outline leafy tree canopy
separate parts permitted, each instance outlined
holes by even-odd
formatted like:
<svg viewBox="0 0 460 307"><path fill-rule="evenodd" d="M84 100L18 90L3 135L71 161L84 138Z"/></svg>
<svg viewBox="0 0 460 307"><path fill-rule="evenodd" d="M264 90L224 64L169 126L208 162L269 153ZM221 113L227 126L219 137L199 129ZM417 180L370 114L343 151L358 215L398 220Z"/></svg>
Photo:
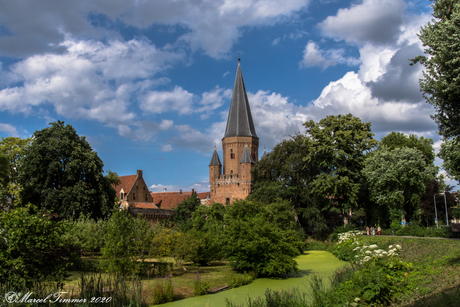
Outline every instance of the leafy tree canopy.
<svg viewBox="0 0 460 307"><path fill-rule="evenodd" d="M425 186L436 177L437 169L435 166L426 164L423 154L419 150L412 148L398 148L391 150L385 147L383 147L373 152L366 161L366 165L363 171L369 185L370 197L378 204L393 209L393 220L397 220L401 215L401 210L404 210L406 214L406 221L416 217L415 213L418 208L420 194L425 191Z"/></svg>
<svg viewBox="0 0 460 307"><path fill-rule="evenodd" d="M267 206L260 203L243 200L241 201L236 201L229 206L224 217L225 223L225 236L226 242L225 246L230 265L235 269L239 271L252 271L262 275L278 275L290 273L297 270L297 262L293 259L299 255L303 245L303 243L295 229L296 225L292 207L287 201L280 201Z"/></svg>
<svg viewBox="0 0 460 307"><path fill-rule="evenodd" d="M311 120L305 123L307 139L304 141L309 144L307 156L302 159L309 165L315 165L319 171L310 185L311 191L315 198L323 200L327 210L342 212L342 210L351 208L356 209L358 206L358 199L361 186L361 171L364 166L365 157L366 153L375 148L378 142L373 138L374 134L371 131L371 123L362 123L361 119L350 114L345 115L328 116L317 123Z"/></svg>
<svg viewBox="0 0 460 307"><path fill-rule="evenodd" d="M458 60L460 52L460 3L456 0L432 0L433 13L434 19L426 26L421 29L419 36L425 48L424 52L427 56L419 56L412 60L414 63L421 62L426 68L423 74L424 78L420 80L420 86L426 100L435 107L436 113L433 117L438 125L439 131L442 136L447 139L460 136L460 105L459 101L460 93L460 85L459 81L460 73L460 63Z"/></svg>
<svg viewBox="0 0 460 307"><path fill-rule="evenodd" d="M433 144L433 140L429 138L424 138L422 135L419 139L416 135L411 134L407 136L403 133L393 131L384 137L382 139L379 144L379 148L385 146L392 150L396 148L402 148L404 147L417 149L421 151L427 164L431 164L434 163L435 155Z"/></svg>
<svg viewBox="0 0 460 307"><path fill-rule="evenodd" d="M129 214L126 210L119 210L115 205L114 212L106 223L104 229L105 234L104 239L106 244L102 249L102 254L105 259L104 264L110 273L119 273L125 276L137 273L142 268L144 257L148 254L152 237L147 221L141 217L135 218ZM140 258L142 262L136 261Z"/></svg>
<svg viewBox="0 0 460 307"><path fill-rule="evenodd" d="M16 137L9 137L5 138L2 138L0 142L0 153L6 157L7 161L6 180L1 192L1 200L4 206L9 198L11 201L11 206L14 207L19 201L19 197L21 186L18 179L20 170L22 165L22 161L25 155L25 150L30 144L30 139L23 139Z"/></svg>
<svg viewBox="0 0 460 307"><path fill-rule="evenodd" d="M459 182L460 182L460 143L456 142L453 140L446 140L441 146L440 152L438 154L439 157L444 160L442 167L445 169L449 177L453 178Z"/></svg>
<svg viewBox="0 0 460 307"><path fill-rule="evenodd" d="M81 214L88 215L95 219L106 217L110 212L115 200L115 192L108 179L103 176L103 162L93 150L84 137L80 137L72 126L66 125L61 121L52 123L50 127L37 131L33 135L33 142L25 151L25 156L22 161L22 165L19 175L19 182L23 188L20 194L22 204L29 202L57 213L66 218L78 218Z"/></svg>
<svg viewBox="0 0 460 307"><path fill-rule="evenodd" d="M200 200L196 194L192 194L191 196L184 200L180 203L178 205L174 210L173 222L175 223L177 227L184 231L190 230L192 227L192 220L191 218L193 213L200 205Z"/></svg>

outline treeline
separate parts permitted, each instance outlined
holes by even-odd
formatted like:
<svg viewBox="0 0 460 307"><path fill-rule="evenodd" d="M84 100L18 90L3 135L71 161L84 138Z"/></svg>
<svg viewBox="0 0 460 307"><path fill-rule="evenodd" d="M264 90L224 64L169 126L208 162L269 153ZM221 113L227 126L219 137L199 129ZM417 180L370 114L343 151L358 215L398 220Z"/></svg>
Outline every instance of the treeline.
<svg viewBox="0 0 460 307"><path fill-rule="evenodd" d="M434 196L445 191L449 217L460 217L455 196L451 193L452 188L445 185L443 177L437 176L439 168L434 165L435 156L432 139L396 132L392 132L379 141L375 140L369 123L364 123L357 117L349 114L326 117L317 123L310 121L304 124L306 128L305 133L299 133L277 144L270 153L256 164L253 170L254 190L248 199L269 203L277 199L283 199L293 205L300 222L306 231L317 235L327 233L330 213L335 212L342 215L351 223L358 225L379 225L385 228L399 229L403 217L406 221L422 225L434 225L435 219ZM453 164L449 157L459 153L458 146L450 141L442 145L440 156L445 159L445 168ZM439 195L436 204L439 221L446 221L443 196Z"/></svg>

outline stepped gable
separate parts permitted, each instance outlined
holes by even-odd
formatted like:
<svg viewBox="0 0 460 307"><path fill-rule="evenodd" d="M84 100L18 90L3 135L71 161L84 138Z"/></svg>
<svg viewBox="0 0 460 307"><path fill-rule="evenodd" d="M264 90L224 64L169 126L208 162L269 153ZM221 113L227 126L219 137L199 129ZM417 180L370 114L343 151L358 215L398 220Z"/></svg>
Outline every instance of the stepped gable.
<svg viewBox="0 0 460 307"><path fill-rule="evenodd" d="M226 131L224 137L225 138L237 136L243 136L254 137L258 138L257 134L256 134L248 100L240 65L240 59L238 59L238 64L233 93L227 122Z"/></svg>

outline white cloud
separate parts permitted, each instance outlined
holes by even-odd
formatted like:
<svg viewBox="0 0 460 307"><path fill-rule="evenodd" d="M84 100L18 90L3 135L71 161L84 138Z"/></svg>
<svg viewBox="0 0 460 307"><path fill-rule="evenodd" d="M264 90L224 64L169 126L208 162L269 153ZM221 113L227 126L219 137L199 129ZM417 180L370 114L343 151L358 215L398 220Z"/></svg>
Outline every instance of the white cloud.
<svg viewBox="0 0 460 307"><path fill-rule="evenodd" d="M303 58L300 63L301 67L306 67L317 66L323 68L323 70L331 66L334 66L338 64L345 64L349 66L354 66L360 64L360 60L352 57L344 57L345 49L338 49L320 50L316 43L310 40L303 52Z"/></svg>
<svg viewBox="0 0 460 307"><path fill-rule="evenodd" d="M146 93L144 97L141 99L140 108L145 111L153 113L162 113L170 111L178 111L179 114L186 114L192 112L193 94L176 85L172 91L153 91Z"/></svg>
<svg viewBox="0 0 460 307"><path fill-rule="evenodd" d="M56 3L52 1L45 0L39 3L17 0L3 4L0 13L0 17L6 30L13 35L0 36L0 53L16 56L22 56L36 52L59 52L64 49L58 44L63 41L66 33L71 33L75 36L98 39L118 39L122 36L114 30L113 24L118 23L142 29L155 25L181 26L188 31L178 39L178 42L185 42L194 50L201 49L210 56L216 58L225 57L241 34L241 28L248 26L269 25L282 21L289 21L293 14L305 8L309 4L309 0L287 0L282 2L273 0L246 0L242 1L228 0L217 0L213 1L201 0L153 1L122 0L116 1L96 1L85 0L68 3ZM92 18L97 15L101 15L108 19L105 23L91 24Z"/></svg>
<svg viewBox="0 0 460 307"><path fill-rule="evenodd" d="M166 144L162 146L161 151L164 152L169 152L173 151L173 147L169 144Z"/></svg>
<svg viewBox="0 0 460 307"><path fill-rule="evenodd" d="M154 192L164 192L166 188L166 192L168 192L179 191L180 189L178 186L170 185L157 184L157 185L154 184L149 187L149 191Z"/></svg>
<svg viewBox="0 0 460 307"><path fill-rule="evenodd" d="M207 92L202 93L202 98L199 103L200 107L194 111L199 113L206 112L200 116L201 119L205 119L209 117L212 113L212 111L220 107L224 104L224 99L230 99L232 95L232 91L229 89L223 89L218 86L216 86L214 90Z"/></svg>
<svg viewBox="0 0 460 307"><path fill-rule="evenodd" d="M16 127L12 126L11 124L1 123L0 124L0 131L5 132L9 134L9 136L16 137L20 136L19 135L17 130Z"/></svg>
<svg viewBox="0 0 460 307"><path fill-rule="evenodd" d="M336 16L330 16L318 25L322 31L323 35L339 40L361 44L371 42L375 44L385 44L393 42L400 35L400 27L403 21L402 14L407 6L403 0L363 0L362 3L354 5L349 8L340 9Z"/></svg>
<svg viewBox="0 0 460 307"><path fill-rule="evenodd" d="M67 51L62 54L48 54L32 56L11 66L10 73L14 76L9 87L0 90L0 110L4 111L30 113L39 105L53 105L58 114L71 118L80 118L93 119L104 123L123 122L132 120L135 114L127 110L132 94L153 86L167 82L167 78L161 78L157 80L144 80L152 77L158 72L167 68L171 63L181 59L181 55L173 52L160 50L146 40L132 40L127 42L113 41L106 44L92 41L77 41L70 38L61 44ZM18 81L23 83L19 86L15 85Z"/></svg>

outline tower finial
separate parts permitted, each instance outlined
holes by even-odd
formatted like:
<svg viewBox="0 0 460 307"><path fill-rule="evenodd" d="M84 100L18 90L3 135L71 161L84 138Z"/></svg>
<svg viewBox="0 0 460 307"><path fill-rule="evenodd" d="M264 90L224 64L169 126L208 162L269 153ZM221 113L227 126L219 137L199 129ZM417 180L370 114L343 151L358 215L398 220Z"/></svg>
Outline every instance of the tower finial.
<svg viewBox="0 0 460 307"><path fill-rule="evenodd" d="M239 64L241 59L240 56L240 52L238 52L238 62Z"/></svg>

